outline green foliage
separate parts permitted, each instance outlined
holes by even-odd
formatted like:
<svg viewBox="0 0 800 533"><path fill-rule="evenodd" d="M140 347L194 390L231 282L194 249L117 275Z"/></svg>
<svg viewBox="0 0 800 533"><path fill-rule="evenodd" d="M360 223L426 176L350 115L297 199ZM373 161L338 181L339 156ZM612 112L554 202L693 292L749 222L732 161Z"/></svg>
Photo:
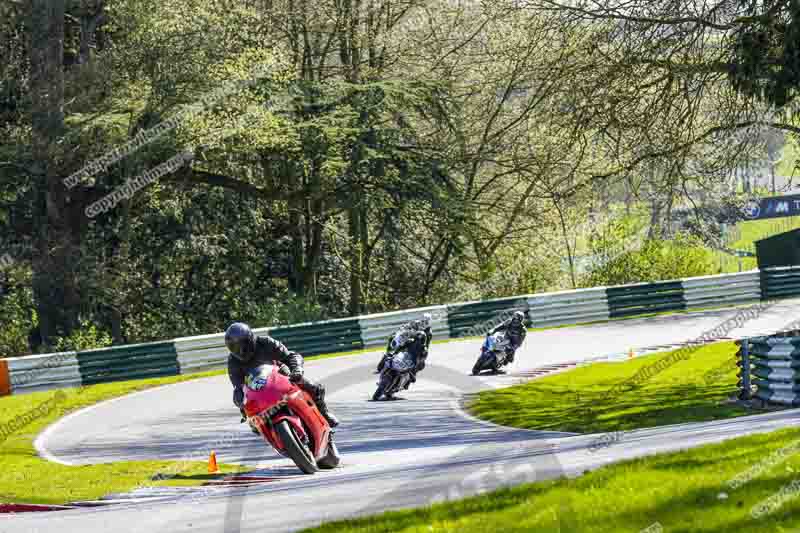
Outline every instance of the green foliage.
<svg viewBox="0 0 800 533"><path fill-rule="evenodd" d="M303 297L284 292L283 294L276 295L265 302L257 302L251 303L245 308L239 311L240 320L247 321L255 327L259 327L288 325L327 319L326 312L319 303L312 302Z"/></svg>
<svg viewBox="0 0 800 533"><path fill-rule="evenodd" d="M69 336L57 338L54 348L55 352L85 350L106 347L112 345L112 339L110 335L100 329L94 324L82 320L79 328L71 332Z"/></svg>
<svg viewBox="0 0 800 533"><path fill-rule="evenodd" d="M0 357L9 357L29 353L28 337L36 323L36 315L33 304L33 290L29 287L19 287L0 298Z"/></svg>
<svg viewBox="0 0 800 533"><path fill-rule="evenodd" d="M764 2L740 2L745 8L746 16L742 17L743 22L732 40L731 52L733 60L729 67L729 78L736 89L780 107L787 105L797 97L797 88L800 83L800 4L794 1L778 0L768 0Z"/></svg>
<svg viewBox="0 0 800 533"><path fill-rule="evenodd" d="M713 273L713 254L698 238L682 233L670 240L652 239L646 240L638 250L621 251L617 256L613 253L619 249L619 243L610 238L608 233L604 233L600 238L591 240L591 247L608 259L582 278L581 285L585 287L677 279L705 275ZM619 242L631 244L630 238Z"/></svg>
<svg viewBox="0 0 800 533"><path fill-rule="evenodd" d="M560 257L555 249L542 242L534 242L524 243L510 243L503 246L483 265L483 269L479 273L477 282L469 281L460 285L460 290L451 297L457 301L516 296L546 291L559 283L559 265Z"/></svg>

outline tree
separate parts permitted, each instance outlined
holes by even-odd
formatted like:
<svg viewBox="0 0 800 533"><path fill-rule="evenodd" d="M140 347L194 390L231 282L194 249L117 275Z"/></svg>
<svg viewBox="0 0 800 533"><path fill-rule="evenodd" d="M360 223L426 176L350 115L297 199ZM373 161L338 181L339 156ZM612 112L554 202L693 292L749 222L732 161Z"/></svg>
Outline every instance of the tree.
<svg viewBox="0 0 800 533"><path fill-rule="evenodd" d="M28 25L30 34L28 49L30 65L31 121L32 191L34 202L34 292L39 318L39 329L43 343L48 347L57 335L70 334L76 325L80 302L76 276L76 266L80 243L73 208L69 203L65 187L61 180L60 156L58 144L64 132L64 86L63 57L65 0L32 0L29 5Z"/></svg>

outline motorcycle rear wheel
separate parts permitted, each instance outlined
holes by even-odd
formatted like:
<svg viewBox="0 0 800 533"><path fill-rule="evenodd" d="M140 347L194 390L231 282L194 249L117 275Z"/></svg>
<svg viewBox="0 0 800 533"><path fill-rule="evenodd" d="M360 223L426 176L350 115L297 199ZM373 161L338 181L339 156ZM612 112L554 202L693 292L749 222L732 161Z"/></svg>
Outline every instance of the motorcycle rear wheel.
<svg viewBox="0 0 800 533"><path fill-rule="evenodd" d="M298 467L302 471L306 474L315 474L319 469L311 451L304 445L297 438L293 429L285 419L275 426L276 432L280 438L284 445L286 452Z"/></svg>
<svg viewBox="0 0 800 533"><path fill-rule="evenodd" d="M328 453L316 463L322 469L332 469L336 468L340 464L341 458L337 448L332 436L329 442Z"/></svg>

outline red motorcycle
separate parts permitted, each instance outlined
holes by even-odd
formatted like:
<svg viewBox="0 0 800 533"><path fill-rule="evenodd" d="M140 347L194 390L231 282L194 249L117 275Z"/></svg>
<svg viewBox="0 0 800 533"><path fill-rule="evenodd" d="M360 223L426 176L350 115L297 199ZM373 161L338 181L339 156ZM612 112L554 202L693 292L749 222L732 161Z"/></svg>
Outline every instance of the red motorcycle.
<svg viewBox="0 0 800 533"><path fill-rule="evenodd" d="M244 390L245 396L244 410L248 421L278 453L293 460L298 467L306 474L312 474L321 469L332 469L339 465L340 459L336 446L332 439L331 428L319 411L312 397L289 380L287 376L279 372L279 363L274 361L274 365L262 365L251 370L245 378Z"/></svg>

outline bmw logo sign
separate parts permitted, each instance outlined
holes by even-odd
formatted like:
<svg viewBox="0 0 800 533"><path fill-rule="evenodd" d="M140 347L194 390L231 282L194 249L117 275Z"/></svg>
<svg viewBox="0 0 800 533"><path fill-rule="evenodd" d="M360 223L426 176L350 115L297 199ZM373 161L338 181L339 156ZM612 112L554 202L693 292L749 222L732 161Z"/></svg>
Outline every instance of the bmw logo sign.
<svg viewBox="0 0 800 533"><path fill-rule="evenodd" d="M742 210L743 213L746 218L754 219L758 217L760 213L760 202L756 200L748 200L743 207Z"/></svg>

